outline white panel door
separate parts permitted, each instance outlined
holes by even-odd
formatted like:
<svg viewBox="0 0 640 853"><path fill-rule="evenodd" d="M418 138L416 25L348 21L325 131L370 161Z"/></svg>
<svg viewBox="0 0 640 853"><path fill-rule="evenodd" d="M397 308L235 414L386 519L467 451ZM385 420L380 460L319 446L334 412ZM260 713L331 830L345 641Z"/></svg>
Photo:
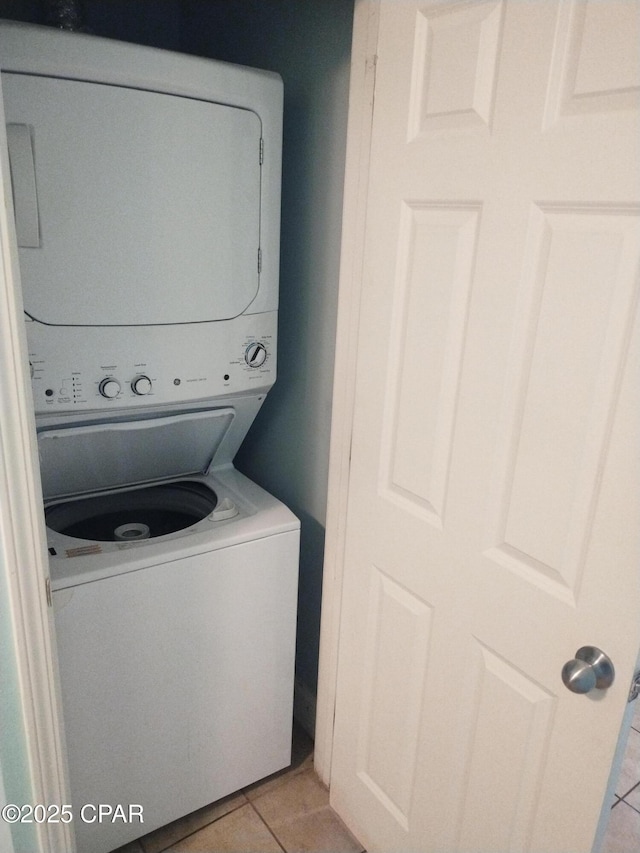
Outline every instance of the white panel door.
<svg viewBox="0 0 640 853"><path fill-rule="evenodd" d="M346 537L331 802L370 851L453 851L575 853L591 850L640 640L638 501L638 338L634 333L640 253L640 191L638 101L640 78L640 5L636 2L508 2L381 2L380 12ZM613 660L618 674L612 688L577 696L562 684L561 667L586 643L601 647Z"/></svg>

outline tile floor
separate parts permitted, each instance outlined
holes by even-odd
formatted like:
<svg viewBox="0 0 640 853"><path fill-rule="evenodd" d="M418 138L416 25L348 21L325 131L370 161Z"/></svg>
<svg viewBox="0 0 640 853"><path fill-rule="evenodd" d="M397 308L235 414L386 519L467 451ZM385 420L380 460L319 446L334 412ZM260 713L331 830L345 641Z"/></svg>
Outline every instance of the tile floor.
<svg viewBox="0 0 640 853"><path fill-rule="evenodd" d="M640 698L636 703L636 708L625 752L620 775L615 789L616 801L613 805L601 853L638 853L640 849Z"/></svg>
<svg viewBox="0 0 640 853"><path fill-rule="evenodd" d="M284 853L364 853L362 846L353 837L330 807L328 791L320 782L313 769L313 743L297 725L294 729L292 765L284 771L153 832L113 853Z"/></svg>
<svg viewBox="0 0 640 853"><path fill-rule="evenodd" d="M361 845L349 832L329 805L328 791L319 781L313 769L313 743L302 730L294 727L292 764L289 768L234 795L210 805L121 848L113 853L365 853ZM640 849L640 700L638 700L619 779L616 788L616 797L601 853L638 853Z"/></svg>

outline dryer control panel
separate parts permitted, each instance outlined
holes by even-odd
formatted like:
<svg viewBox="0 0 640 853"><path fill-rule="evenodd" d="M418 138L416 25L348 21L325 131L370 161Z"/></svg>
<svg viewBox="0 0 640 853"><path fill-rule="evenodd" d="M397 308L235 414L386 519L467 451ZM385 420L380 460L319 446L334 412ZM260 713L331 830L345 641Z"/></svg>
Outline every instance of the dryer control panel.
<svg viewBox="0 0 640 853"><path fill-rule="evenodd" d="M27 321L30 366L36 414L87 411L107 411L144 405L164 405L246 393L266 393L276 379L276 349L277 311L262 314L246 315L227 321L165 326L145 326L137 328L82 329L46 326L35 321Z"/></svg>

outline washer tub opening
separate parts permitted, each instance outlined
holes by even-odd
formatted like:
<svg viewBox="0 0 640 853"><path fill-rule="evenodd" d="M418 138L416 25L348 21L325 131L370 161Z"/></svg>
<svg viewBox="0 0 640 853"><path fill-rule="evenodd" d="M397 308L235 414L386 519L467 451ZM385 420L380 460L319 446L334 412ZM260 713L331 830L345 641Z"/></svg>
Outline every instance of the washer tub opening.
<svg viewBox="0 0 640 853"><path fill-rule="evenodd" d="M45 508L45 519L48 527L62 534L83 540L130 542L155 538L182 530L200 521L213 511L217 503L217 495L207 486L197 481L182 481L178 483L164 484L71 500Z"/></svg>

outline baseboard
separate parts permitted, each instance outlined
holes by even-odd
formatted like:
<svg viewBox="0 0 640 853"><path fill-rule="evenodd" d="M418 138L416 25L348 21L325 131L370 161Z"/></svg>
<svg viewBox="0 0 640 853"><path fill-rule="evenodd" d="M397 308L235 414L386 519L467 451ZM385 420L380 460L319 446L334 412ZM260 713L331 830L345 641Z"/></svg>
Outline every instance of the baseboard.
<svg viewBox="0 0 640 853"><path fill-rule="evenodd" d="M313 740L315 737L316 705L316 695L314 691L300 679L296 678L294 690L294 717L296 721Z"/></svg>

